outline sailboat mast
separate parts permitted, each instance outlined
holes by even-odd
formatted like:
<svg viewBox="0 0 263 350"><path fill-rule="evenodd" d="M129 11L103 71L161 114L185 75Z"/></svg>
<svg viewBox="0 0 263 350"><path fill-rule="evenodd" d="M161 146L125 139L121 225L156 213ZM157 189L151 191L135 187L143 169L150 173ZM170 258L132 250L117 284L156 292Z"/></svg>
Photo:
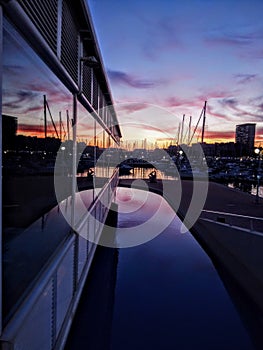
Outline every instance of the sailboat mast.
<svg viewBox="0 0 263 350"><path fill-rule="evenodd" d="M177 142L177 146L181 145L180 144L180 133L181 123L179 123L178 130Z"/></svg>
<svg viewBox="0 0 263 350"><path fill-rule="evenodd" d="M192 116L190 116L189 122L188 137L188 146L190 142L191 133L191 130Z"/></svg>
<svg viewBox="0 0 263 350"><path fill-rule="evenodd" d="M62 123L61 110L59 113L59 119L60 133L60 139L62 143Z"/></svg>
<svg viewBox="0 0 263 350"><path fill-rule="evenodd" d="M181 139L180 144L184 143L183 142L183 136L184 128L185 114L183 114L183 117L181 131Z"/></svg>
<svg viewBox="0 0 263 350"><path fill-rule="evenodd" d="M205 128L206 112L206 106L207 102L206 100L204 105L203 112L203 121L202 132L201 143L205 142L204 141L204 134Z"/></svg>

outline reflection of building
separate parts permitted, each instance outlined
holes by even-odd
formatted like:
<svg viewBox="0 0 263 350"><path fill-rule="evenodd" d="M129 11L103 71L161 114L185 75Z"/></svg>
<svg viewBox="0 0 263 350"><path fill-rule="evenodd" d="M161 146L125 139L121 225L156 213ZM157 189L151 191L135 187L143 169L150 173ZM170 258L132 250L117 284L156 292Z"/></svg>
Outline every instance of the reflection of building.
<svg viewBox="0 0 263 350"><path fill-rule="evenodd" d="M255 128L256 124L254 123L247 123L245 124L241 124L236 126L236 135L235 139L237 144L239 148L239 155L248 155L253 154L254 145L255 133Z"/></svg>
<svg viewBox="0 0 263 350"><path fill-rule="evenodd" d="M117 149L120 143L121 133L114 107L108 82L86 0L54 0L50 1L28 0L0 1L1 52L2 75L1 102L4 149L9 149L12 138L16 138L17 149L4 153L5 158L2 187L4 192L2 204L5 223L0 249L0 348L49 350L62 349L92 261L110 207L114 197L118 179L118 169L111 169L102 185L81 193L87 202L83 213L79 213L79 203L77 167L81 152L85 151L86 143L76 141L83 139L94 139L90 144L93 149L88 151L88 163L93 165L98 157L97 146L102 144ZM30 131L42 123L43 113L42 105L43 95L47 96L51 106L63 117L67 141L60 145L60 138L36 138L23 135L16 136L17 123ZM33 175L45 172L45 176ZM95 186L96 180L88 186ZM16 115L17 119L8 116ZM54 168L54 160L58 165Z"/></svg>
<svg viewBox="0 0 263 350"><path fill-rule="evenodd" d="M17 131L17 117L6 115L3 114L2 117L2 138L3 150L7 150L12 149L14 148L15 138Z"/></svg>

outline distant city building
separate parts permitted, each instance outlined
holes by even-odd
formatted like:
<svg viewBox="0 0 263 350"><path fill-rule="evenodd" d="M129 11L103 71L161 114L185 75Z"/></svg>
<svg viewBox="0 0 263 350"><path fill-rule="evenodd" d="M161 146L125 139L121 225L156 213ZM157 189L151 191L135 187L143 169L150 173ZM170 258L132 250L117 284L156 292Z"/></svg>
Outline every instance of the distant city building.
<svg viewBox="0 0 263 350"><path fill-rule="evenodd" d="M15 117L7 115L2 114L2 140L3 148L4 150L13 149L15 145L15 139L17 132L17 117Z"/></svg>
<svg viewBox="0 0 263 350"><path fill-rule="evenodd" d="M238 147L239 154L240 156L253 154L255 135L255 130L256 124L254 123L247 123L245 124L241 124L236 126L236 135L235 140Z"/></svg>
<svg viewBox="0 0 263 350"><path fill-rule="evenodd" d="M238 156L238 153L236 145L234 142L227 142L225 143L215 143L215 155L221 157L233 157Z"/></svg>

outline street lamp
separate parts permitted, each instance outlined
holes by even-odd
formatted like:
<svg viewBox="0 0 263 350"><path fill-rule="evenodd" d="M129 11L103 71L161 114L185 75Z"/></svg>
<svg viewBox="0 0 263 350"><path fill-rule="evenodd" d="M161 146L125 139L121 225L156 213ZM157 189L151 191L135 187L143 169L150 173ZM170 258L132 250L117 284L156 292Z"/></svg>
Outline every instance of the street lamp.
<svg viewBox="0 0 263 350"><path fill-rule="evenodd" d="M260 147L261 148L257 148L254 150L255 154L259 156L259 160L257 172L257 185L256 194L256 198L255 202L258 203L259 203L259 194L260 180L261 176L260 174L261 168L261 164L262 156L261 158L262 152L262 148Z"/></svg>

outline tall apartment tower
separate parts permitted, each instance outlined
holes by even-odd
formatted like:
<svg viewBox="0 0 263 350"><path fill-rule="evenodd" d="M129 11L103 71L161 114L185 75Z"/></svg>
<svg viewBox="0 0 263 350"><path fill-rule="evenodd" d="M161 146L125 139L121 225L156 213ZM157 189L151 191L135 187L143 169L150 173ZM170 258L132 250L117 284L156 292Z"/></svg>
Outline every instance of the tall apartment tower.
<svg viewBox="0 0 263 350"><path fill-rule="evenodd" d="M253 154L255 136L255 132L256 124L254 123L248 123L244 124L236 125L236 130L235 141L238 147L241 156L242 155L248 155Z"/></svg>

